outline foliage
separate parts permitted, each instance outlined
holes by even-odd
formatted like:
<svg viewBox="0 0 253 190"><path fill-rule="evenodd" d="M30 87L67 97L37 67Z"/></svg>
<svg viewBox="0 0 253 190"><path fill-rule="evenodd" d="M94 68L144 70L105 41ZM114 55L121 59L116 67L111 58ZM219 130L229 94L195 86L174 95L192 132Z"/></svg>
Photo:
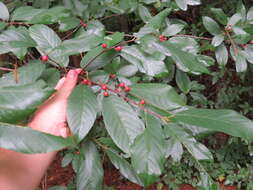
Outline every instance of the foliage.
<svg viewBox="0 0 253 190"><path fill-rule="evenodd" d="M188 6L200 5L200 0L119 0L115 1L99 0L43 1L35 0L25 1L0 2L0 53L8 56L8 62L1 63L0 69L5 72L0 79L0 143L2 147L25 153L38 153L61 149L67 146L72 148L63 158L63 167L71 163L76 173L74 185L78 189L102 189L103 175L101 152L107 156L111 162L128 180L145 187L159 181L162 174L166 174L165 165L173 170L175 163L165 164L168 158L178 162L186 155L193 157L187 164L196 168L196 172L185 175L190 178L196 174L196 185L205 189L218 189L215 184L216 176L209 171L207 162L214 164L218 153L208 148L203 142L199 141L199 136L220 132L247 140L249 147L253 137L253 122L229 107L248 115L252 110L251 105L243 102L240 96L237 100L234 94L224 95L230 90L244 97L245 91L248 95L251 88L241 83L237 84L232 80L237 77L244 82L252 69L249 64L253 63L253 45L252 40L253 8L246 8L242 2L238 1L236 13L228 17L222 9L211 7L210 12L214 17L203 15L199 30L194 33L194 27L183 20L174 18L176 13L184 13ZM20 122L25 122L34 111L54 92L53 88L60 77L73 67L82 67L83 71L80 77L80 84L75 88L68 101L67 120L73 136L67 139L52 136L19 126ZM120 30L113 28L110 19L117 20L117 16L122 21ZM212 85L216 85L219 92L212 94L216 99L204 95L209 92ZM230 175L227 180L239 183L240 178ZM210 84L201 85L201 77L210 80ZM133 27L129 28L126 19L131 20ZM176 173L185 165L176 166ZM243 176L249 171L241 171ZM236 100L239 104L231 106ZM234 74L229 73L232 67ZM240 85L246 87L240 90Z"/></svg>

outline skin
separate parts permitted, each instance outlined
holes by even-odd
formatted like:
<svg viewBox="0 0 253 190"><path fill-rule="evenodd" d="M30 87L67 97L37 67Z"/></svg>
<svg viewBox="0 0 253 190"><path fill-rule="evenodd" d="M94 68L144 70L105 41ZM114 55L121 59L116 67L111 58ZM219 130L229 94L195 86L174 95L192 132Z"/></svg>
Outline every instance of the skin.
<svg viewBox="0 0 253 190"><path fill-rule="evenodd" d="M44 154L24 154L0 148L0 185L1 189L8 190L35 190L38 186L46 171L49 166L54 159L57 153L57 151ZM67 137L70 135L69 129L66 125L66 116L67 100L75 86L77 81L78 75L81 71L81 69L76 69L68 72L67 76L61 79L58 83L56 87L57 92L52 96L42 105L38 109L28 126L36 130L58 136Z"/></svg>

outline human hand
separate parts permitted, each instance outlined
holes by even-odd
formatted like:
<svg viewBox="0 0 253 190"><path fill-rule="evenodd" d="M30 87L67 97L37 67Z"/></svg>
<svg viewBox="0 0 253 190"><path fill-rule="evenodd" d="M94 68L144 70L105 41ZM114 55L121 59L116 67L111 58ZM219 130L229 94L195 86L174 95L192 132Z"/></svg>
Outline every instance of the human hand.
<svg viewBox="0 0 253 190"><path fill-rule="evenodd" d="M79 73L83 70L81 69L77 69L73 70L70 70L67 75L67 76L62 78L58 83L55 88L58 91L48 99L45 103L41 105L35 114L32 120L28 125L29 126L34 129L43 132L58 136L67 137L70 135L70 131L66 124L66 118L67 100L68 98L75 86L78 78Z"/></svg>

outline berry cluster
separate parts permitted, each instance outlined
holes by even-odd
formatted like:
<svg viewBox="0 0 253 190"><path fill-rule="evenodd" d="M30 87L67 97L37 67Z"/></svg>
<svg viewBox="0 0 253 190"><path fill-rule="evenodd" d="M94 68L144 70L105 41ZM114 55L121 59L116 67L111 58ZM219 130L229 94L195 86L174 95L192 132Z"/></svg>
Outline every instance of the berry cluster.
<svg viewBox="0 0 253 190"><path fill-rule="evenodd" d="M116 49L114 50L118 52L122 51L123 47L121 46L117 46L113 48ZM109 46L105 43L104 43L100 45L102 46L101 47L105 49Z"/></svg>
<svg viewBox="0 0 253 190"><path fill-rule="evenodd" d="M128 102L129 100L130 99L125 96L120 93L123 91L127 93L131 91L131 88L124 83L125 82L120 82L116 87L115 89L112 89L107 86L107 84L99 84L95 83L88 79L83 79L82 84L91 86L92 85L99 85L101 89L101 90L105 91L103 93L104 97L108 97L110 95L109 92L110 91L124 98L124 100ZM137 103L135 104L137 105L144 105L146 103L144 99L142 99ZM110 78L115 78L116 76L117 75L114 74L110 75Z"/></svg>

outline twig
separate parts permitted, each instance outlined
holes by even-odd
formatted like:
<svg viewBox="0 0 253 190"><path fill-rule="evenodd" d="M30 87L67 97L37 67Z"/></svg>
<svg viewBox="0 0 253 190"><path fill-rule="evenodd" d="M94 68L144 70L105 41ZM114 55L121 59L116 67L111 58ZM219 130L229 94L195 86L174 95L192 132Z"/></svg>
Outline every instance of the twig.
<svg viewBox="0 0 253 190"><path fill-rule="evenodd" d="M124 34L124 36L129 37L136 37L134 35L128 34ZM108 31L104 31L109 34L114 34L116 32Z"/></svg>
<svg viewBox="0 0 253 190"><path fill-rule="evenodd" d="M62 40L65 40L66 39L78 30L81 26L82 25L80 25L75 28L75 29L65 36L64 36Z"/></svg>
<svg viewBox="0 0 253 190"><path fill-rule="evenodd" d="M5 67L0 67L0 70L5 71L14 71L14 69L4 68Z"/></svg>
<svg viewBox="0 0 253 190"><path fill-rule="evenodd" d="M228 30L225 30L225 32L228 37L234 51L236 57L238 54L238 50L235 43L230 34Z"/></svg>
<svg viewBox="0 0 253 190"><path fill-rule="evenodd" d="M171 36L174 37L188 37L196 39L208 40L211 41L212 39L211 38L203 37L196 36L184 34L179 34Z"/></svg>

